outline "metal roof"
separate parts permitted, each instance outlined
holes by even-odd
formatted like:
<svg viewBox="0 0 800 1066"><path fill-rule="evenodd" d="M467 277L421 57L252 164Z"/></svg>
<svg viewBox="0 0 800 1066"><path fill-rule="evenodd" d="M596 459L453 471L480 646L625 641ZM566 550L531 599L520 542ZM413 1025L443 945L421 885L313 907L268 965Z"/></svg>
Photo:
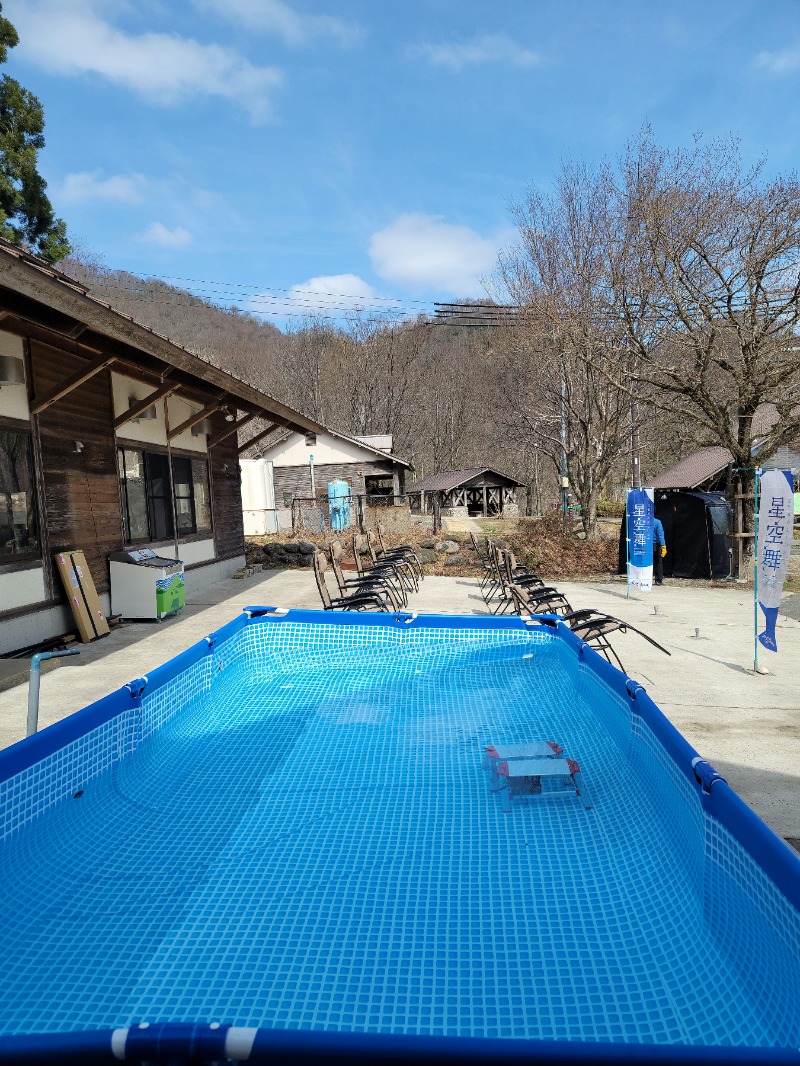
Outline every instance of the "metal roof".
<svg viewBox="0 0 800 1066"><path fill-rule="evenodd" d="M363 439L350 436L341 432L332 430L323 426L318 432L330 435L335 438L347 441L380 458L408 468L413 469L411 463L395 455L365 443ZM281 444L289 438L295 430L289 429L287 430L279 430L253 449L255 453L264 454L271 449Z"/></svg>
<svg viewBox="0 0 800 1066"><path fill-rule="evenodd" d="M468 468L459 470L443 471L420 480L407 487L406 492L410 494L420 492L437 491L448 492L461 487L467 483L484 474L493 475L497 480L498 486L505 487L523 487L523 483L499 472L490 468Z"/></svg>
<svg viewBox="0 0 800 1066"><path fill-rule="evenodd" d="M652 480L652 486L657 489L685 488L690 489L696 488L723 471L732 462L732 454L727 448L717 446L704 448L685 457L672 467Z"/></svg>
<svg viewBox="0 0 800 1066"><path fill-rule="evenodd" d="M692 489L700 487L707 481L723 472L733 459L731 452L722 446L709 446L698 450L684 457L673 466L657 476L650 483L655 489ZM752 455L756 459L765 437L778 421L778 412L773 404L767 403L761 405L754 414L752 427L753 439ZM775 467L779 464L774 457L763 464L766 468ZM782 448L777 454L781 456Z"/></svg>

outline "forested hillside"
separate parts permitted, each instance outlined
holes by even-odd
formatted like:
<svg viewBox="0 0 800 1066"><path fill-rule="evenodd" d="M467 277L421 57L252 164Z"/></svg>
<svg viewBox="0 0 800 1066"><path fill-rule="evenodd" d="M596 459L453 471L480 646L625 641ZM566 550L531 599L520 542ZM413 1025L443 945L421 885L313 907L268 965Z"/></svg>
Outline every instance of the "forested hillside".
<svg viewBox="0 0 800 1066"><path fill-rule="evenodd" d="M543 351L533 352L506 331L443 324L426 319L394 321L356 313L344 324L311 317L289 333L242 311L226 309L158 280L146 280L84 260L68 259L62 266L98 298L332 428L351 434L393 433L395 452L413 463L417 478L444 469L484 465L497 467L527 484L529 510L540 513L558 500L561 414L557 366ZM652 473L690 445L676 426L653 410L642 421L643 469ZM607 463L602 492L611 494L629 479L630 450L625 442ZM567 410L570 450L580 434L580 410ZM626 440L628 414L622 412L619 429L622 441Z"/></svg>

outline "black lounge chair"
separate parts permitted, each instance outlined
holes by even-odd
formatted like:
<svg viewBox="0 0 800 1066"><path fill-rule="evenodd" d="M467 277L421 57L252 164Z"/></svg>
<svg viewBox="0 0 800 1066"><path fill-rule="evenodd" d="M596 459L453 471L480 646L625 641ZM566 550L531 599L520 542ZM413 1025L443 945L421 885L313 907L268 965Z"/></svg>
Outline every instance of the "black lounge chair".
<svg viewBox="0 0 800 1066"><path fill-rule="evenodd" d="M407 592L416 591L418 586L415 574L410 564L401 560L378 560L370 546L369 541L365 540L370 558L369 563L364 563L360 550L360 543L361 539L358 534L354 533L352 539L352 548L354 560L359 574L381 574Z"/></svg>
<svg viewBox="0 0 800 1066"><path fill-rule="evenodd" d="M571 605L565 596L552 586L538 586L527 588L512 582L509 589L515 609L520 616L539 614L559 614L565 617L573 613Z"/></svg>
<svg viewBox="0 0 800 1066"><path fill-rule="evenodd" d="M491 556L491 548L492 542L488 536L485 538L486 542L486 550L482 550L474 533L470 531L469 535L472 548L477 555L481 566L483 570L483 574L480 579L480 585L482 590L489 581L493 572L493 564Z"/></svg>
<svg viewBox="0 0 800 1066"><path fill-rule="evenodd" d="M375 523L378 547L373 546L379 561L382 559L403 558L410 562L415 569L419 581L425 579L421 563L413 545L408 544L386 548L383 539L383 529L381 523Z"/></svg>
<svg viewBox="0 0 800 1066"><path fill-rule="evenodd" d="M367 574L347 577L341 567L342 547L338 541L332 541L329 546L330 562L341 596L345 597L354 593L376 591L385 596L396 612L407 605L407 600L404 589L392 586L388 578L378 574L371 575Z"/></svg>
<svg viewBox="0 0 800 1066"><path fill-rule="evenodd" d="M314 573L324 610L386 611L390 613L393 609L387 597L376 590L356 592L346 596L332 597L325 581L325 572L327 568L327 559L322 551L314 551Z"/></svg>
<svg viewBox="0 0 800 1066"><path fill-rule="evenodd" d="M589 609L583 609L566 616L564 620L576 634L602 654L610 662L615 662L623 673L627 673L618 655L607 639L608 634L615 632L625 633L629 631L636 633L652 645L666 654L671 655L669 651L649 636L634 626L618 618Z"/></svg>
<svg viewBox="0 0 800 1066"><path fill-rule="evenodd" d="M413 583L414 591L418 590L420 580L422 572L421 565L415 553L408 555L403 549L391 550L381 554L376 546L375 539L371 531L367 530L365 540L373 565L393 565L404 570L402 571L408 574Z"/></svg>

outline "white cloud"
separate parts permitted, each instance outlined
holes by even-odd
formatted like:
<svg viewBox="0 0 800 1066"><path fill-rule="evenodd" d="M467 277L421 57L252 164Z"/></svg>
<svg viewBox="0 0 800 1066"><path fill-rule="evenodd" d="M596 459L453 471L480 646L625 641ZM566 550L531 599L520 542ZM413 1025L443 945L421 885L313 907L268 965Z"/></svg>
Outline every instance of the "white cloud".
<svg viewBox="0 0 800 1066"><path fill-rule="evenodd" d="M277 296L267 291L249 301L247 310L256 314L262 313L298 316L336 312L346 316L347 312L370 307L377 298L377 293L365 280L351 273L335 275L318 276L292 286L286 295Z"/></svg>
<svg viewBox="0 0 800 1066"><path fill-rule="evenodd" d="M135 92L154 105L174 105L200 95L221 97L243 107L257 123L270 117L271 93L283 82L282 73L277 68L256 66L232 50L215 44L207 45L175 34L147 33L135 36L116 29L96 13L91 0L72 0L68 5L59 0L29 0L13 14L20 38L19 52L24 58L49 72L71 76L94 74Z"/></svg>
<svg viewBox="0 0 800 1066"><path fill-rule="evenodd" d="M158 220L148 226L140 238L147 243L156 245L164 248L175 249L184 247L191 242L192 236L186 229L180 226L170 229Z"/></svg>
<svg viewBox="0 0 800 1066"><path fill-rule="evenodd" d="M130 204L138 204L143 202L150 186L149 180L143 174L115 175L104 179L99 170L88 172L78 172L67 175L55 193L61 202L75 204L104 200Z"/></svg>
<svg viewBox="0 0 800 1066"><path fill-rule="evenodd" d="M465 298L486 295L480 279L494 268L499 250L512 234L504 232L485 238L469 227L446 223L441 217L417 213L403 214L372 236L369 249L374 271L387 281L416 291L437 290L444 294Z"/></svg>
<svg viewBox="0 0 800 1066"><path fill-rule="evenodd" d="M411 53L426 60L432 66L443 66L455 71L460 71L466 67L494 63L502 63L525 68L536 66L542 63L542 56L538 53L520 46L504 33L497 33L475 37L471 41L434 44L424 43L411 49Z"/></svg>
<svg viewBox="0 0 800 1066"><path fill-rule="evenodd" d="M777 52L762 52L757 55L755 61L755 67L775 75L789 74L800 69L800 44Z"/></svg>
<svg viewBox="0 0 800 1066"><path fill-rule="evenodd" d="M346 47L358 43L363 35L361 28L327 15L310 15L298 13L282 0L195 0L196 6L219 14L230 20L237 21L251 30L275 34L283 39L287 45L298 46L308 44L314 37L329 41L333 40Z"/></svg>

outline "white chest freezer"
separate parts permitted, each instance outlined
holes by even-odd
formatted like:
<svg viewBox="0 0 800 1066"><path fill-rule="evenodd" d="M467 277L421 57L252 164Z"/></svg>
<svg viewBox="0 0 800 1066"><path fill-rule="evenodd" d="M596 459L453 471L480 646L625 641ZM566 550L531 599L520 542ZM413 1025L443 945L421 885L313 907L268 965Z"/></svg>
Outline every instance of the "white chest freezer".
<svg viewBox="0 0 800 1066"><path fill-rule="evenodd" d="M182 609L185 603L184 564L181 560L158 556L154 550L149 548L139 548L109 554L112 613L131 619L158 619L175 614Z"/></svg>

